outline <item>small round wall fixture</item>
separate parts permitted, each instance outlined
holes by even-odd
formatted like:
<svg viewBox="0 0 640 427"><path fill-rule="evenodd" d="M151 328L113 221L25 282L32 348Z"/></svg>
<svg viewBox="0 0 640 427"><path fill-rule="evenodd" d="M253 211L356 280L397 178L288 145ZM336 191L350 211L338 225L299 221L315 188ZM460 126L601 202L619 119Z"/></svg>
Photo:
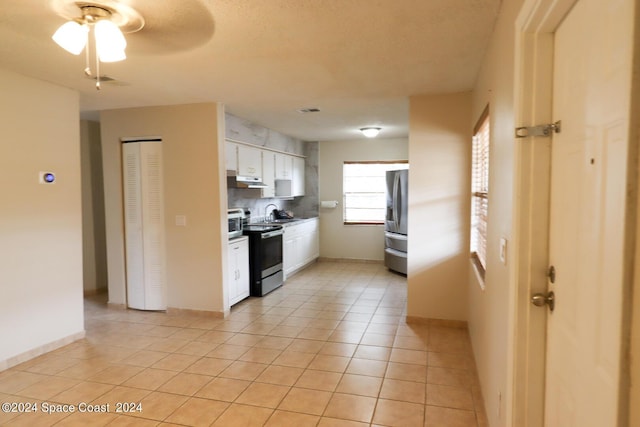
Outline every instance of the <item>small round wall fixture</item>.
<svg viewBox="0 0 640 427"><path fill-rule="evenodd" d="M42 184L54 184L56 180L56 177L54 172L39 172L39 183Z"/></svg>
<svg viewBox="0 0 640 427"><path fill-rule="evenodd" d="M380 127L365 127L360 129L361 132L368 138L372 138L376 137L379 133L381 129Z"/></svg>

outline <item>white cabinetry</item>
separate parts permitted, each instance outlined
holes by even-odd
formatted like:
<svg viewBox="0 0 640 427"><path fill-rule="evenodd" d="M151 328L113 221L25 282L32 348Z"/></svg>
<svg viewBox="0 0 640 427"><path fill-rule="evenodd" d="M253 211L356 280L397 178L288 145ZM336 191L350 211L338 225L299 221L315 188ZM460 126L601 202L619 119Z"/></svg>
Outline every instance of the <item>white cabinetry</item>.
<svg viewBox="0 0 640 427"><path fill-rule="evenodd" d="M228 283L228 291L229 307L248 297L249 295L249 260L248 237L240 237L229 242L228 251L228 270L229 274Z"/></svg>
<svg viewBox="0 0 640 427"><path fill-rule="evenodd" d="M238 157L237 152L238 148L238 144L226 141L225 158L226 170L231 171L237 172L238 166Z"/></svg>
<svg viewBox="0 0 640 427"><path fill-rule="evenodd" d="M165 240L162 142L160 140L139 142L125 142L122 147L125 231L126 275L127 299L129 308L145 310L166 310L166 303L164 246Z"/></svg>
<svg viewBox="0 0 640 427"><path fill-rule="evenodd" d="M240 142L234 142L229 139L226 143L225 156L225 165L229 175L233 175L254 178L260 178L267 187L262 189L260 197L264 198L305 196L305 158L297 155L293 155L253 146Z"/></svg>
<svg viewBox="0 0 640 427"><path fill-rule="evenodd" d="M305 159L301 157L293 157L293 163L292 186L292 196L305 196Z"/></svg>
<svg viewBox="0 0 640 427"><path fill-rule="evenodd" d="M262 150L244 145L238 144L237 149L238 163L237 174L240 176L254 177L261 178L262 172Z"/></svg>
<svg viewBox="0 0 640 427"><path fill-rule="evenodd" d="M280 153L276 153L276 179L283 180L292 180L293 157L289 155Z"/></svg>
<svg viewBox="0 0 640 427"><path fill-rule="evenodd" d="M276 154L276 197L293 197L305 195L305 161L304 157L293 156L282 154Z"/></svg>
<svg viewBox="0 0 640 427"><path fill-rule="evenodd" d="M283 243L283 266L285 278L314 260L319 257L319 244L318 221L317 217L312 219L303 221L296 223L290 223L285 225Z"/></svg>
<svg viewBox="0 0 640 427"><path fill-rule="evenodd" d="M261 198L271 198L276 196L275 185L275 153L270 151L264 150L262 153L262 181L267 187L262 189Z"/></svg>

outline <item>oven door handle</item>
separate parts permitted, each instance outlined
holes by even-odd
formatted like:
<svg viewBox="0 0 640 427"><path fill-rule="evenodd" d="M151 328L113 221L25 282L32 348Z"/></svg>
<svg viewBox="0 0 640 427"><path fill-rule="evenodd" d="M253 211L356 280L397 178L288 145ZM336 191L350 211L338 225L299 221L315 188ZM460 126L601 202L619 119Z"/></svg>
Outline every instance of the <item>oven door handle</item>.
<svg viewBox="0 0 640 427"><path fill-rule="evenodd" d="M283 235L283 230L277 230L273 231L264 233L261 234L261 239L265 239L273 237L280 235Z"/></svg>

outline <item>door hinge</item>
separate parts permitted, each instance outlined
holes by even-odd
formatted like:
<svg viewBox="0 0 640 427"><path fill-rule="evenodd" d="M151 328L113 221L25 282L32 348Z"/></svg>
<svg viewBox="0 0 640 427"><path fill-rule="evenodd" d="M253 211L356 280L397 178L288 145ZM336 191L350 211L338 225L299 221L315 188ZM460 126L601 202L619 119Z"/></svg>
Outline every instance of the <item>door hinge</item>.
<svg viewBox="0 0 640 427"><path fill-rule="evenodd" d="M551 135L552 132L559 133L561 132L561 121L556 121L555 123L549 124L540 125L531 127L517 127L515 130L515 138L523 138L537 136L547 137Z"/></svg>

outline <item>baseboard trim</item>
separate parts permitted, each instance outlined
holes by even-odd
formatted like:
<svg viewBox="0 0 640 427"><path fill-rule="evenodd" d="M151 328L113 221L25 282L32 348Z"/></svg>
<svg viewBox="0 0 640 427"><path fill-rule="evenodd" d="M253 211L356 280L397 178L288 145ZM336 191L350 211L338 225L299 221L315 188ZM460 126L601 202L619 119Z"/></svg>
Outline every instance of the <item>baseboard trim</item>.
<svg viewBox="0 0 640 427"><path fill-rule="evenodd" d="M107 302L107 307L110 309L122 310L126 310L127 308L126 304L115 303Z"/></svg>
<svg viewBox="0 0 640 427"><path fill-rule="evenodd" d="M187 309L180 308L168 307L166 311L167 314L172 315L182 314L213 318L222 319L226 316L224 312Z"/></svg>
<svg viewBox="0 0 640 427"><path fill-rule="evenodd" d="M347 263L352 263L373 264L383 264L383 260L356 259L344 258L335 258L323 257L319 257L318 260L320 262L324 262Z"/></svg>
<svg viewBox="0 0 640 427"><path fill-rule="evenodd" d="M97 289L87 289L83 290L83 295L84 297L88 297L106 293L108 292L108 288L99 288Z"/></svg>
<svg viewBox="0 0 640 427"><path fill-rule="evenodd" d="M84 338L86 333L83 329L82 331L37 347L17 355L0 362L0 372L28 361L44 354L55 350L79 340Z"/></svg>
<svg viewBox="0 0 640 427"><path fill-rule="evenodd" d="M152 312L165 313L168 315L179 315L177 314L193 315L212 318L221 319L225 318L229 313L226 313L218 311L211 311L188 309L181 308L169 307L165 310L145 310L129 308L125 304L109 303L108 301L107 305L109 309L120 310L133 310L143 312Z"/></svg>
<svg viewBox="0 0 640 427"><path fill-rule="evenodd" d="M469 322L465 321L442 319L425 318L414 316L406 316L406 324L419 324L424 325L444 327L460 329L468 329L468 323Z"/></svg>

